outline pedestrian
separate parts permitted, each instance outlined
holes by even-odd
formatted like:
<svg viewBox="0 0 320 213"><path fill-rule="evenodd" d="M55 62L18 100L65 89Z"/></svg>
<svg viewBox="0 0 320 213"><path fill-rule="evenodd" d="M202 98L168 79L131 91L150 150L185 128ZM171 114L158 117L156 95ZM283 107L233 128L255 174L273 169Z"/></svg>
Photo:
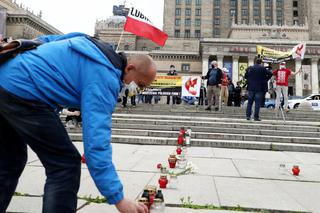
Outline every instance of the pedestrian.
<svg viewBox="0 0 320 213"><path fill-rule="evenodd" d="M272 72L268 71L266 67L262 66L262 60L261 58L257 58L254 66L250 66L245 74L245 78L247 79L248 87L247 85L248 93L248 103L246 112L246 116L247 120L251 120L252 108L253 102L255 103L254 118L255 121L261 121L259 113L260 113L260 111L262 96L266 93L267 89L267 84L268 80L272 77Z"/></svg>
<svg viewBox="0 0 320 213"><path fill-rule="evenodd" d="M177 72L174 65L170 65L170 68L167 74L169 76L176 76L177 74ZM177 97L173 95L172 96L168 95L167 98L167 102L168 106L170 103L170 99L172 99L172 103L173 105L177 104L176 101L177 101Z"/></svg>
<svg viewBox="0 0 320 213"><path fill-rule="evenodd" d="M234 100L234 92L235 88L233 83L230 79L228 86L228 94L229 92L228 100L228 106L233 106Z"/></svg>
<svg viewBox="0 0 320 213"><path fill-rule="evenodd" d="M228 77L228 70L225 68L223 68L222 71L223 71L221 85L220 95L221 101L221 105L227 106L228 103L229 93L228 87L230 79Z"/></svg>
<svg viewBox="0 0 320 213"><path fill-rule="evenodd" d="M206 101L204 100L206 96L206 89L203 82L201 83L200 92L198 105L202 105L206 103L203 103Z"/></svg>
<svg viewBox="0 0 320 213"><path fill-rule="evenodd" d="M207 75L202 77L203 79L207 79L207 90L208 108L207 106L206 110L211 110L211 106L215 105L215 111L217 111L221 108L220 101L220 90L222 79L222 71L219 67L218 69L218 65L217 61L212 61L211 66L211 67L208 71ZM212 101L213 97L215 100L215 102Z"/></svg>
<svg viewBox="0 0 320 213"><path fill-rule="evenodd" d="M135 55L127 60L124 55L114 52L112 46L99 40L81 33L70 33L72 34L43 36L38 38L43 44L34 49L19 54L14 58L0 65L0 193L0 213L5 212L15 191L18 181L27 161L27 145L36 153L45 169L46 179L44 190L42 212L46 213L69 212L77 212L77 194L80 182L81 163L81 156L71 141L56 111L58 106L72 106L81 107L83 132L84 153L89 171L97 187L109 204L114 204L120 212L129 213L148 213L147 207L124 198L123 187L112 161L111 132L111 117L117 102L118 94L123 84L133 89L146 87L154 80L156 73L156 68L152 58L146 55Z"/></svg>
<svg viewBox="0 0 320 213"><path fill-rule="evenodd" d="M238 80L237 85L234 90L234 106L239 107L241 106L241 102L242 96L241 98L242 89L239 81Z"/></svg>
<svg viewBox="0 0 320 213"><path fill-rule="evenodd" d="M285 62L281 62L278 70L274 70L273 73L276 79L276 100L275 109L278 110L281 104L281 97L283 97L284 101L284 106L283 106L285 111L289 111L288 106L288 80L292 72L290 69L286 68L286 64ZM298 74L301 70L299 68L299 70L293 73L293 75L294 75Z"/></svg>

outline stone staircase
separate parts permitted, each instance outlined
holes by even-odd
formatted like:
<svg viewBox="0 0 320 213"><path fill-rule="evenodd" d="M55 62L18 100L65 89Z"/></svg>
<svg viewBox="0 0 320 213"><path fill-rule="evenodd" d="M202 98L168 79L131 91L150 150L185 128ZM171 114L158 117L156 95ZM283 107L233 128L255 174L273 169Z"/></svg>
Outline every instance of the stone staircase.
<svg viewBox="0 0 320 213"><path fill-rule="evenodd" d="M266 150L289 151L320 152L320 111L291 111L286 114L286 121L284 122L281 115L277 117L273 110L262 109L261 116L264 121L258 122L244 120L244 109L240 108L228 107L219 112L211 111L205 111L202 107L186 106L182 105L178 106L156 105L140 105L135 108L116 108L113 118L112 141L114 143L167 145L176 145L178 133L181 127L192 128L192 136L191 145L205 147L236 148ZM82 142L82 135L80 127L79 129L67 129L72 140Z"/></svg>

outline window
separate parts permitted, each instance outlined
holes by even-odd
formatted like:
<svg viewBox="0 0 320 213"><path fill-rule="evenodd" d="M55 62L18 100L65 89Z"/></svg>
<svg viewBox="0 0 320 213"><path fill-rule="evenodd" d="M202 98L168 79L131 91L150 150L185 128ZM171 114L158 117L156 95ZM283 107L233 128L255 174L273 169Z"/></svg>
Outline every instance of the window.
<svg viewBox="0 0 320 213"><path fill-rule="evenodd" d="M253 6L256 7L260 7L260 0L254 0L253 2Z"/></svg>
<svg viewBox="0 0 320 213"><path fill-rule="evenodd" d="M215 17L216 16L220 16L220 9L218 8L216 8L214 12Z"/></svg>
<svg viewBox="0 0 320 213"><path fill-rule="evenodd" d="M295 25L299 25L299 21L297 20L293 20L293 24Z"/></svg>
<svg viewBox="0 0 320 213"><path fill-rule="evenodd" d="M182 64L181 69L182 72L189 72L190 70L190 64Z"/></svg>
<svg viewBox="0 0 320 213"><path fill-rule="evenodd" d="M213 32L214 36L215 37L219 37L220 35L220 29L218 28L214 28Z"/></svg>
<svg viewBox="0 0 320 213"><path fill-rule="evenodd" d="M242 0L242 6L248 6L248 0Z"/></svg>
<svg viewBox="0 0 320 213"><path fill-rule="evenodd" d="M184 37L186 38L190 38L190 30L185 30L185 34Z"/></svg>
<svg viewBox="0 0 320 213"><path fill-rule="evenodd" d="M283 15L282 10L277 10L276 15L277 13L277 17L282 17Z"/></svg>
<svg viewBox="0 0 320 213"><path fill-rule="evenodd" d="M215 0L214 6L216 7L220 7L220 0Z"/></svg>
<svg viewBox="0 0 320 213"><path fill-rule="evenodd" d="M253 11L253 15L257 17L258 16L260 16L260 10L256 10L258 9L254 10Z"/></svg>
<svg viewBox="0 0 320 213"><path fill-rule="evenodd" d="M124 48L124 50L129 50L129 45L125 45Z"/></svg>
<svg viewBox="0 0 320 213"><path fill-rule="evenodd" d="M191 26L191 19L185 19L185 26Z"/></svg>
<svg viewBox="0 0 320 213"><path fill-rule="evenodd" d="M197 6L201 5L201 0L196 0L196 4Z"/></svg>
<svg viewBox="0 0 320 213"><path fill-rule="evenodd" d="M298 1L293 1L293 7L298 7Z"/></svg>
<svg viewBox="0 0 320 213"><path fill-rule="evenodd" d="M181 9L180 8L176 8L175 13L175 15L178 15L176 16L181 15Z"/></svg>
<svg viewBox="0 0 320 213"><path fill-rule="evenodd" d="M175 30L174 37L176 38L180 38L180 30Z"/></svg>
<svg viewBox="0 0 320 213"><path fill-rule="evenodd" d="M272 23L271 19L267 19L265 20L267 25L271 25Z"/></svg>
<svg viewBox="0 0 320 213"><path fill-rule="evenodd" d="M195 26L201 26L201 19L195 19Z"/></svg>
<svg viewBox="0 0 320 213"><path fill-rule="evenodd" d="M236 15L236 10L234 9L230 9L230 17L232 17Z"/></svg>
<svg viewBox="0 0 320 213"><path fill-rule="evenodd" d="M230 6L232 7L236 7L236 0L230 0Z"/></svg>
<svg viewBox="0 0 320 213"><path fill-rule="evenodd" d="M278 26L282 26L283 24L283 20L281 19L277 19L277 24Z"/></svg>
<svg viewBox="0 0 320 213"><path fill-rule="evenodd" d="M191 9L189 8L188 7L185 11L185 15L187 16L191 16Z"/></svg>
<svg viewBox="0 0 320 213"><path fill-rule="evenodd" d="M199 30L195 30L195 36L196 38L200 38L201 36L201 31Z"/></svg>
<svg viewBox="0 0 320 213"><path fill-rule="evenodd" d="M295 10L293 12L293 17L298 17L298 12L299 11Z"/></svg>
<svg viewBox="0 0 320 213"><path fill-rule="evenodd" d="M176 0L176 5L181 5L181 0Z"/></svg>
<svg viewBox="0 0 320 213"><path fill-rule="evenodd" d="M242 16L247 16L248 14L248 10L246 9L242 9Z"/></svg>
<svg viewBox="0 0 320 213"><path fill-rule="evenodd" d="M277 8L282 8L283 6L283 0L277 0L276 2Z"/></svg>
<svg viewBox="0 0 320 213"><path fill-rule="evenodd" d="M180 26L181 22L181 20L179 19L175 19L175 26Z"/></svg>
<svg viewBox="0 0 320 213"><path fill-rule="evenodd" d="M266 17L271 17L271 10L270 9L266 9L265 13Z"/></svg>
<svg viewBox="0 0 320 213"><path fill-rule="evenodd" d="M195 12L196 17L197 16L201 16L201 9L196 9Z"/></svg>
<svg viewBox="0 0 320 213"><path fill-rule="evenodd" d="M145 47L142 47L142 51L147 51L147 47L143 46Z"/></svg>
<svg viewBox="0 0 320 213"><path fill-rule="evenodd" d="M214 21L214 25L220 25L220 19L219 18L215 18Z"/></svg>
<svg viewBox="0 0 320 213"><path fill-rule="evenodd" d="M192 1L193 0L186 0L185 3L186 1L186 5L191 5Z"/></svg>
<svg viewBox="0 0 320 213"><path fill-rule="evenodd" d="M254 19L254 23L257 25L260 25L261 23L260 19Z"/></svg>
<svg viewBox="0 0 320 213"><path fill-rule="evenodd" d="M271 7L271 0L265 0L265 6L267 7Z"/></svg>

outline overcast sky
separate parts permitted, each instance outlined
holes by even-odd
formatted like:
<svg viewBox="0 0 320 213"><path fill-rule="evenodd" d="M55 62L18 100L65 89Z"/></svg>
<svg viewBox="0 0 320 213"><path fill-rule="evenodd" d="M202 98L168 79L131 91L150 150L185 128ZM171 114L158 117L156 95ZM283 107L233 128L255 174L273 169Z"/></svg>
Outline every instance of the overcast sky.
<svg viewBox="0 0 320 213"><path fill-rule="evenodd" d="M21 3L35 12L33 13L38 14L41 9L42 13L42 19L49 23L51 25L64 33L73 32L83 32L93 36L94 31L94 27L96 20L103 20L113 15L112 13L113 5L118 5L124 2L124 0L17 0L18 5ZM141 11L159 28L162 29L163 23L163 0L126 0L126 6L134 6Z"/></svg>

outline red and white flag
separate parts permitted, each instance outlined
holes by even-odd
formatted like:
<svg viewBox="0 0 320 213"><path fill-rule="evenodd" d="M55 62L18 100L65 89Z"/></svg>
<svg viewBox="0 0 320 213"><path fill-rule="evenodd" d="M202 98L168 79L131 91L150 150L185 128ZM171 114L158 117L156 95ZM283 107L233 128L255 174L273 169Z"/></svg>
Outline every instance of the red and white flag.
<svg viewBox="0 0 320 213"><path fill-rule="evenodd" d="M304 57L306 50L306 43L301 43L297 45L291 50L293 59L298 58L304 59Z"/></svg>
<svg viewBox="0 0 320 213"><path fill-rule="evenodd" d="M164 46L168 36L166 33L155 27L151 21L144 15L138 10L133 7L130 10L126 20L126 22L124 26L124 30L132 33L139 36L150 39L151 40L161 46Z"/></svg>

